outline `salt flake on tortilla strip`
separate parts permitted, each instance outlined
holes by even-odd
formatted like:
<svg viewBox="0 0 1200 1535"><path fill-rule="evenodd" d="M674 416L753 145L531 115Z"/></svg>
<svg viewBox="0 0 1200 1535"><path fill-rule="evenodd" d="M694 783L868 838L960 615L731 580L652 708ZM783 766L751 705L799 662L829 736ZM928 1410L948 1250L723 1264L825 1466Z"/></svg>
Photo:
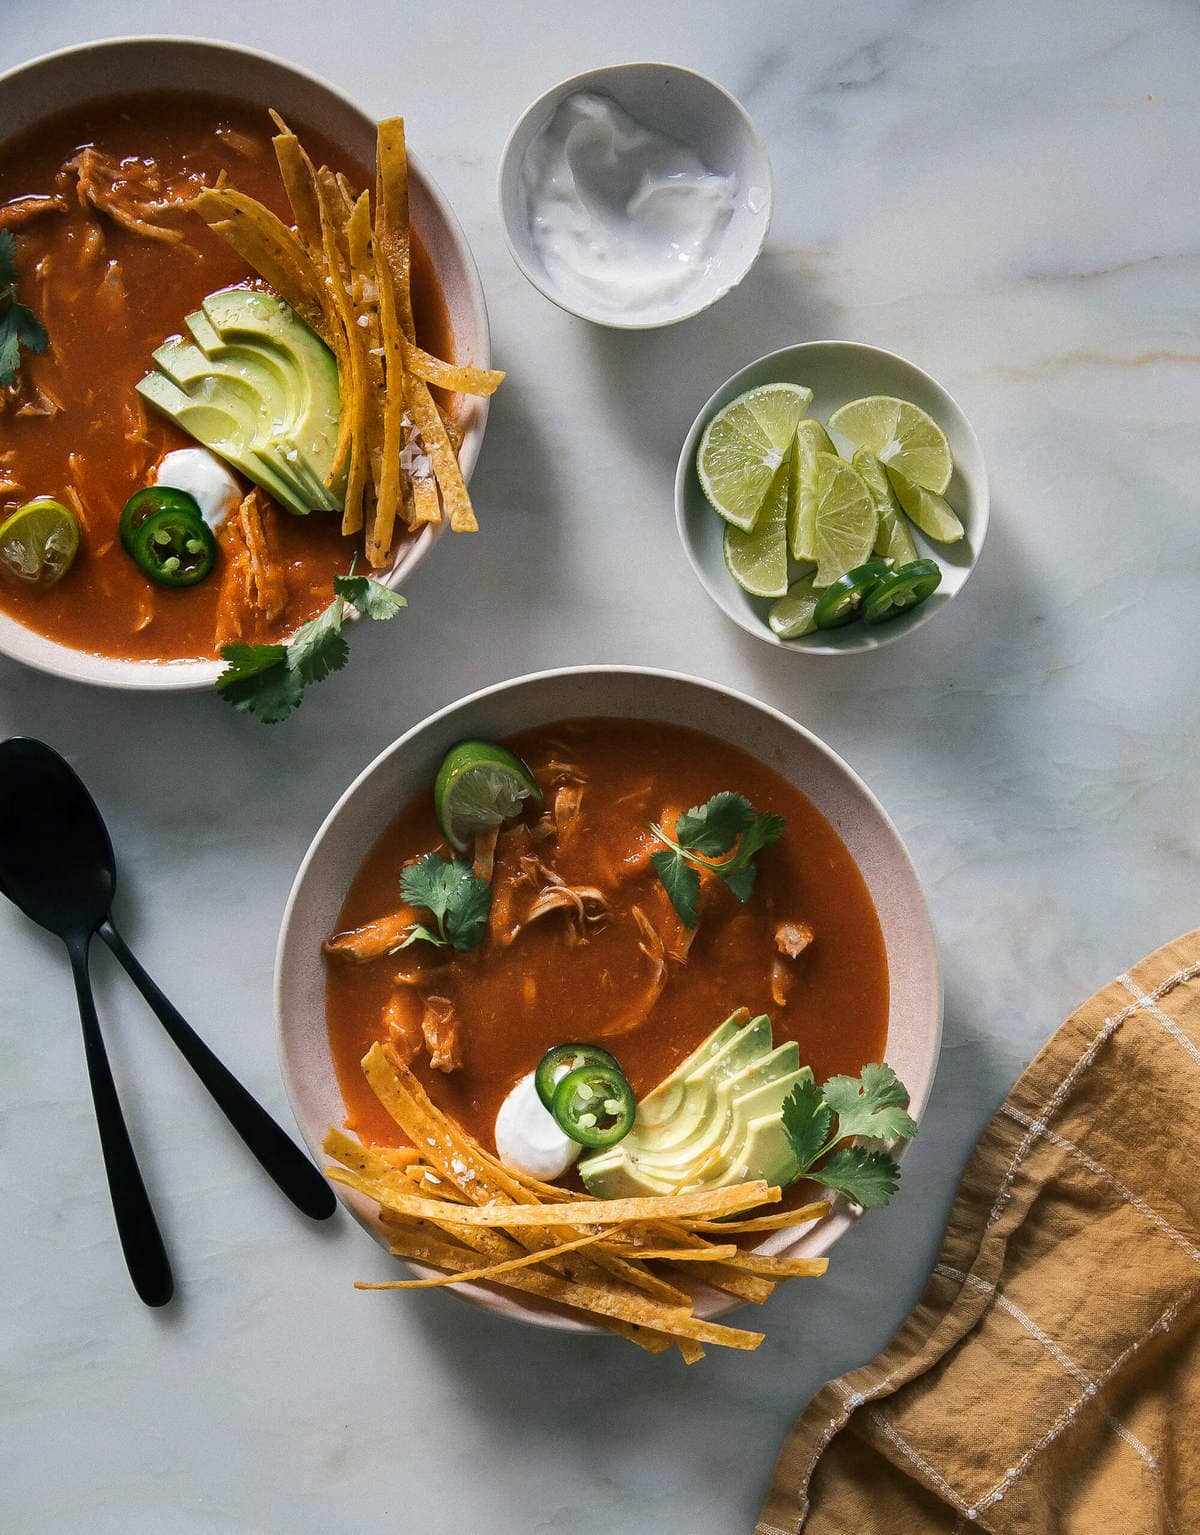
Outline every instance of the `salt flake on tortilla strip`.
<svg viewBox="0 0 1200 1535"><path fill-rule="evenodd" d="M462 393L480 397L487 397L494 393L506 376L503 371L479 369L474 367L449 363L429 354L414 343L404 339L403 352L406 369L409 373L429 384L451 393Z"/></svg>
<svg viewBox="0 0 1200 1535"><path fill-rule="evenodd" d="M450 528L455 532L472 532L478 530L478 525L454 450L441 417L424 381L411 375L408 381L408 400L410 413L433 464Z"/></svg>

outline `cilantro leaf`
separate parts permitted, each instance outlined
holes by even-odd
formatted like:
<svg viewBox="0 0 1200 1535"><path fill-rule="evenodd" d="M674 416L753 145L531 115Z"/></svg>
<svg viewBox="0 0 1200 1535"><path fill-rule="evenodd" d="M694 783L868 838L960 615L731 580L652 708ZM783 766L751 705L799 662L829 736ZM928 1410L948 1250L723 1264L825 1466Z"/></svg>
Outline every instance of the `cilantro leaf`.
<svg viewBox="0 0 1200 1535"><path fill-rule="evenodd" d="M15 285L17 275L16 266L16 241L11 231L3 228L0 232L0 288L7 289Z"/></svg>
<svg viewBox="0 0 1200 1535"><path fill-rule="evenodd" d="M14 382L19 371L21 348L40 354L48 347L48 336L46 330L27 306L16 301L14 293L17 280L16 243L10 230L0 230L0 388Z"/></svg>
<svg viewBox="0 0 1200 1535"><path fill-rule="evenodd" d="M409 929L406 937L389 953L397 953L418 941L426 941L438 946L444 947L448 946L445 940L422 924L416 923Z"/></svg>
<svg viewBox="0 0 1200 1535"><path fill-rule="evenodd" d="M741 903L749 901L758 873L752 859L764 848L779 840L786 825L781 817L768 813L756 813L744 795L722 790L703 805L693 807L678 817L672 837L656 822L650 828L670 851L651 854L651 859L683 923L689 928L695 928L700 887L698 871L711 873L722 879Z"/></svg>
<svg viewBox="0 0 1200 1535"><path fill-rule="evenodd" d="M847 1146L834 1151L819 1169L809 1172L807 1176L845 1196L865 1209L884 1207L889 1203L899 1186L900 1170L894 1159L885 1152L857 1146Z"/></svg>
<svg viewBox="0 0 1200 1535"><path fill-rule="evenodd" d="M299 674L304 683L321 682L333 672L344 667L349 657L349 647L341 631L345 603L339 595L326 609L297 629L287 647L289 668Z"/></svg>
<svg viewBox="0 0 1200 1535"><path fill-rule="evenodd" d="M287 666L287 648L282 645L252 645L239 642L222 647L221 654L228 664L217 680L216 685L222 696L238 711L253 714L265 723L275 723L287 718L300 702L303 691L303 680Z"/></svg>
<svg viewBox="0 0 1200 1535"><path fill-rule="evenodd" d="M797 1160L802 1176L826 1147L835 1115L824 1101L822 1091L811 1078L805 1078L796 1084L783 1102L781 1113L783 1126Z"/></svg>
<svg viewBox="0 0 1200 1535"><path fill-rule="evenodd" d="M20 343L19 332L11 309L0 314L0 387L6 386L14 382L20 366Z"/></svg>
<svg viewBox="0 0 1200 1535"><path fill-rule="evenodd" d="M705 856L714 856L727 853L739 836L755 819L753 808L744 796L727 790L713 796L705 805L693 807L678 818L673 833L679 844Z"/></svg>
<svg viewBox="0 0 1200 1535"><path fill-rule="evenodd" d="M365 576L352 575L334 577L334 588L336 595L347 600L362 616L381 621L391 620L401 610L407 606L406 599L388 588L378 581Z"/></svg>
<svg viewBox="0 0 1200 1535"><path fill-rule="evenodd" d="M838 1116L840 1138L860 1136L886 1140L908 1139L917 1133L917 1125L906 1112L910 1097L890 1066L882 1063L870 1063L863 1067L860 1079L837 1075L826 1082L823 1090L826 1103Z"/></svg>
<svg viewBox="0 0 1200 1535"><path fill-rule="evenodd" d="M650 861L659 876L676 911L685 928L692 929L697 925L698 918L697 907L700 891L700 880L697 872L678 851L663 849L651 854Z"/></svg>
<svg viewBox="0 0 1200 1535"><path fill-rule="evenodd" d="M470 864L460 860L448 860L431 851L403 870L400 883L402 895L411 905L430 911L436 922L436 936L424 924L414 924L399 948L419 939L453 947L460 952L469 952L478 946L485 934L490 913L492 893L488 883L474 874Z"/></svg>

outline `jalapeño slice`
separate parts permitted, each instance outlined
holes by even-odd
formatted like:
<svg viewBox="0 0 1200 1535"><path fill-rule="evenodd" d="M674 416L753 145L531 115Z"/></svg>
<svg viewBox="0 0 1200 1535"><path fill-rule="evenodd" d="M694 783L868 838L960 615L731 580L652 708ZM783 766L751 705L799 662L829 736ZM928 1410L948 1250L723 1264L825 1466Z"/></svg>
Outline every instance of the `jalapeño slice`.
<svg viewBox="0 0 1200 1535"><path fill-rule="evenodd" d="M188 514L198 521L202 521L199 505L189 493L173 487L154 485L135 492L124 505L119 522L119 538L127 553L134 555L133 542L137 530L149 517L162 510L172 510Z"/></svg>
<svg viewBox="0 0 1200 1535"><path fill-rule="evenodd" d="M590 1044L568 1043L551 1048L543 1057L535 1070L535 1088L539 1098L546 1109L552 1113L556 1086L563 1076L583 1066L605 1066L623 1077L621 1066L611 1054L599 1047Z"/></svg>
<svg viewBox="0 0 1200 1535"><path fill-rule="evenodd" d="M936 590L941 581L941 568L936 562L928 559L918 559L899 567L882 578L865 599L862 614L865 623L874 624L891 620L924 601Z"/></svg>
<svg viewBox="0 0 1200 1535"><path fill-rule="evenodd" d="M551 1113L561 1130L571 1139L588 1148L604 1149L616 1145L633 1129L636 1116L636 1102L630 1085L620 1070L606 1064L583 1065L565 1075L556 1085Z"/></svg>
<svg viewBox="0 0 1200 1535"><path fill-rule="evenodd" d="M830 586L815 608L813 618L817 628L828 629L843 626L858 617L864 603L879 581L890 572L890 563L881 559L871 561L853 569Z"/></svg>
<svg viewBox="0 0 1200 1535"><path fill-rule="evenodd" d="M133 536L132 556L143 573L160 585L177 588L189 587L197 584L209 575L215 563L216 547L211 531L200 518L174 508L164 508L153 513L140 524Z"/></svg>

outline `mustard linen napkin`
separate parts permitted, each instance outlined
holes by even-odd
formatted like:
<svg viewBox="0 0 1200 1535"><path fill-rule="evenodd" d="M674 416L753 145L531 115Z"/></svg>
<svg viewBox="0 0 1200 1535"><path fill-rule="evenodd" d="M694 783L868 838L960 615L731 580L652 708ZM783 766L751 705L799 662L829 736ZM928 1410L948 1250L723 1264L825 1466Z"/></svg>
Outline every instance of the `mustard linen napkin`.
<svg viewBox="0 0 1200 1535"><path fill-rule="evenodd" d="M755 1535L895 1535L979 1531L1032 1535L1198 1535L1200 1521L1200 937L1198 930L1164 947L1103 989L1067 1020L1019 1080L977 1146L962 1181L936 1267L920 1303L887 1350L874 1362L823 1387L785 1442Z"/></svg>

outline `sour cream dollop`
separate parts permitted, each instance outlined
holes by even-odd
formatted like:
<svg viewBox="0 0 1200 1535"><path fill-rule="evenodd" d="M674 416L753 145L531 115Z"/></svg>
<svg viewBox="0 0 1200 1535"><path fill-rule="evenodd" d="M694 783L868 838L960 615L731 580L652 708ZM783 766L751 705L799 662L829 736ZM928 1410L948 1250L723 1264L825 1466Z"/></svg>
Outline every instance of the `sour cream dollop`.
<svg viewBox="0 0 1200 1535"><path fill-rule="evenodd" d="M237 482L221 460L204 448L197 447L171 451L159 462L155 474L155 484L185 491L197 501L203 520L215 531L240 504L244 495Z"/></svg>
<svg viewBox="0 0 1200 1535"><path fill-rule="evenodd" d="M520 171L531 241L550 278L568 301L574 297L587 307L625 315L675 303L701 280L715 260L720 239L734 209L738 188L737 177L716 174L689 148L634 118L606 94L583 91L568 96L527 151Z"/></svg>
<svg viewBox="0 0 1200 1535"><path fill-rule="evenodd" d="M552 1180L560 1176L574 1163L581 1149L577 1143L566 1136L542 1103L536 1091L534 1074L521 1078L502 1103L495 1121L495 1139L499 1158L506 1167L543 1180Z"/></svg>

